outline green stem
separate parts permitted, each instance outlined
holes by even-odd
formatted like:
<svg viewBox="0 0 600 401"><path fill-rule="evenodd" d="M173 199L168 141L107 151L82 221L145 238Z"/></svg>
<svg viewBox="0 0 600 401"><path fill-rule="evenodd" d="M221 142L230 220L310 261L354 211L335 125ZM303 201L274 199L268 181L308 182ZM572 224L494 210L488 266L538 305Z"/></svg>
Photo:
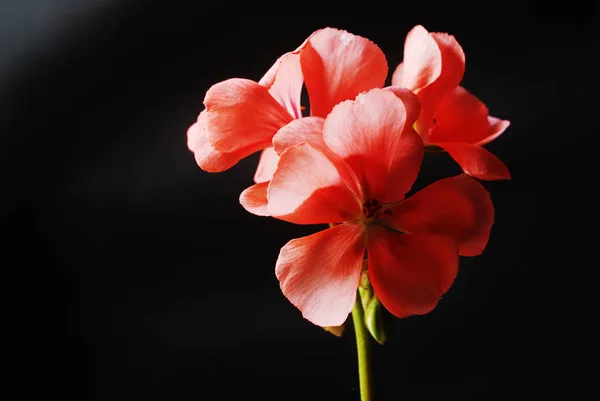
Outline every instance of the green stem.
<svg viewBox="0 0 600 401"><path fill-rule="evenodd" d="M356 337L358 361L359 380L361 401L373 401L371 383L369 337L364 321L364 314L359 295L357 298L352 313L353 320Z"/></svg>

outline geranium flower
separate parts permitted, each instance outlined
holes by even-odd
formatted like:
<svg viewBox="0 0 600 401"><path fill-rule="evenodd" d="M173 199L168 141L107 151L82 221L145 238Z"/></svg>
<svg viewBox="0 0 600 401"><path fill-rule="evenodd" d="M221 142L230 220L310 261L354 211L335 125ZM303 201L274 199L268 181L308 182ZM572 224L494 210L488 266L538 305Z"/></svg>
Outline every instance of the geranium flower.
<svg viewBox="0 0 600 401"><path fill-rule="evenodd" d="M205 110L200 113L197 121L188 130L188 147L194 152L197 163L204 171L215 172L225 171L250 154L263 150L254 179L256 183L268 182L271 178L279 157L272 147L272 138L279 129L293 120L302 116L300 102L302 86L306 85L309 98L311 116L325 117L337 103L349 99L354 99L357 94L384 84L388 70L386 58L380 48L368 39L335 28L326 28L314 32L297 50L283 55L259 82L246 79L234 78L213 85L207 92L204 100Z"/></svg>
<svg viewBox="0 0 600 401"><path fill-rule="evenodd" d="M374 89L335 106L326 119L311 117L296 120L282 128L273 139L275 149L280 155L279 164L265 192L269 202L264 201L258 206L275 218L298 224L320 224L333 223L332 227L312 235L290 241L281 249L276 265L276 273L283 293L302 313L305 318L319 326L339 326L345 321L355 302L365 251L368 257L368 275L376 295L384 306L397 317L428 313L435 307L439 299L450 287L457 273L459 255L471 256L481 253L486 246L494 216L493 207L488 193L479 182L465 175L443 179L425 188L408 199L403 199L416 178L423 156L423 142L412 126L418 116L420 105L417 97L408 90L392 92L381 89ZM241 197L242 204L249 212L257 213L251 198Z"/></svg>
<svg viewBox="0 0 600 401"><path fill-rule="evenodd" d="M423 139L426 146L436 146L442 148L458 163L465 173L481 179L491 180L498 179L510 179L510 173L505 164L482 146L501 135L510 124L508 121L489 116L488 108L477 98L459 85L465 72L465 56L462 48L453 36L443 33L430 33L422 26L418 25L409 32L406 38L404 48L404 60L395 70L392 79L392 85L408 88L418 95L423 107L415 127Z"/></svg>

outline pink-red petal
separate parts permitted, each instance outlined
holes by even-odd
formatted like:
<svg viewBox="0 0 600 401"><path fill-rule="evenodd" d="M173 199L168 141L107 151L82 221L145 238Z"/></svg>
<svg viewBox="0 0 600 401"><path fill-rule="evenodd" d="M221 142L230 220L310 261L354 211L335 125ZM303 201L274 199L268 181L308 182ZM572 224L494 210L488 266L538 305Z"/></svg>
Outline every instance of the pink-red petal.
<svg viewBox="0 0 600 401"><path fill-rule="evenodd" d="M240 204L250 213L260 216L269 216L267 205L267 193L269 182L261 182L248 188L242 192L239 198Z"/></svg>
<svg viewBox="0 0 600 401"><path fill-rule="evenodd" d="M359 93L374 88L381 88L387 76L388 67L385 55L377 45L367 39L342 30L331 28L326 28L317 31L311 35L300 51L300 61L305 83L310 100L310 111L312 116L326 117L335 105L345 100L354 99Z"/></svg>
<svg viewBox="0 0 600 401"><path fill-rule="evenodd" d="M230 168L238 162L245 155L239 152L225 153L217 151L208 141L206 136L205 117L205 111L200 113L197 121L188 128L187 135L187 140L188 148L194 153L194 157L198 165L203 171L216 173L224 171Z"/></svg>
<svg viewBox="0 0 600 401"><path fill-rule="evenodd" d="M499 136L510 126L510 122L507 120L502 120L495 117L489 116L488 121L490 129L489 132L489 136L485 137L480 141L474 144L482 146L486 144L497 138Z"/></svg>
<svg viewBox="0 0 600 401"><path fill-rule="evenodd" d="M288 148L295 145L305 142L322 152L336 167L346 184L359 199L362 199L362 190L354 171L336 154L332 152L325 143L323 139L323 130L325 118L311 116L295 120L280 129L273 139L273 145L276 152L280 154Z"/></svg>
<svg viewBox="0 0 600 401"><path fill-rule="evenodd" d="M406 116L413 113L406 110L412 104L404 103L391 91L380 89L374 89L357 96L356 100L343 102L337 105L326 119L323 133L324 141L331 150L345 160L354 171L363 189L364 200L375 199L382 202L387 196L388 186L395 186L401 188L400 192L412 185L416 175L411 173L419 168L422 155L422 146L413 146L415 141L403 136L406 131L410 136L410 131L406 125ZM405 175L393 173L399 164L411 172ZM412 146L406 147L406 142Z"/></svg>
<svg viewBox="0 0 600 401"><path fill-rule="evenodd" d="M413 315L420 315L428 313L434 309L442 295L449 290L458 272L458 255L456 244L450 238L431 234L398 234L377 226L370 226L368 232L368 273L374 292L384 306L395 316L401 318Z"/></svg>
<svg viewBox="0 0 600 401"><path fill-rule="evenodd" d="M259 82L259 84L267 88L270 94L295 118L299 118L302 116L301 109L301 94L303 86L303 77L300 65L300 59L299 54L291 52L282 55L267 72Z"/></svg>
<svg viewBox="0 0 600 401"><path fill-rule="evenodd" d="M479 179L486 180L500 180L504 179L509 180L511 177L508 167L503 162L490 152L480 146L457 143L436 143L436 145L444 149L459 165L465 173Z"/></svg>
<svg viewBox="0 0 600 401"><path fill-rule="evenodd" d="M509 122L500 120L494 118L490 118L488 109L484 103L460 86L448 95L444 97L437 107L434 118L435 122L432 126L430 135L427 138L427 142L434 144L437 142L453 142L469 144L477 144L486 143L498 136L508 127Z"/></svg>
<svg viewBox="0 0 600 401"><path fill-rule="evenodd" d="M466 175L460 175L439 180L428 186L395 206L391 209L392 215L384 219L384 223L400 231L415 234L429 233L449 237L457 244L460 256L474 256L482 253L489 239L490 231L494 221L494 208L488 191L476 180Z"/></svg>
<svg viewBox="0 0 600 401"><path fill-rule="evenodd" d="M272 140L274 149L277 154L280 154L288 148L301 143L306 142L319 149L323 150L326 146L323 140L323 131L324 119L319 117L314 117L310 116L294 120L285 126L278 130Z"/></svg>
<svg viewBox="0 0 600 401"><path fill-rule="evenodd" d="M442 99L456 88L462 79L465 71L465 56L463 50L454 37L445 33L429 33L423 26L417 25L407 35L405 43L403 61L393 74L392 85L404 87L412 90L420 97L422 110L416 125L417 131L426 139L432 126L437 106Z"/></svg>
<svg viewBox="0 0 600 401"><path fill-rule="evenodd" d="M206 134L207 138L216 150L227 153L240 152L247 156L257 151L271 146L271 139L280 128L294 119L271 95L266 88L251 80L235 78L215 84L207 91L204 101L206 108Z"/></svg>
<svg viewBox="0 0 600 401"><path fill-rule="evenodd" d="M279 159L278 155L272 147L268 147L263 150L260 157L258 166L254 176L255 183L258 183L270 181L277 166Z"/></svg>
<svg viewBox="0 0 600 401"><path fill-rule="evenodd" d="M396 86L388 86L382 89L389 91L393 93L404 103L406 111L406 121L405 125L412 126L418 118L419 116L421 106L419 98L410 90L402 87Z"/></svg>
<svg viewBox="0 0 600 401"><path fill-rule="evenodd" d="M345 223L303 238L291 240L281 250L276 265L276 275L283 293L301 312L306 319L319 326L338 326L344 323L355 302L365 248L365 235L363 226Z"/></svg>
<svg viewBox="0 0 600 401"><path fill-rule="evenodd" d="M423 88L431 84L440 77L442 70L442 55L441 50L435 40L423 26L417 25L407 34L404 45L403 62L397 67L392 76L392 85L404 87L414 91L419 91Z"/></svg>
<svg viewBox="0 0 600 401"><path fill-rule="evenodd" d="M343 222L357 218L361 211L361 206L335 165L322 151L305 142L286 149L280 156L280 161L268 188L268 210L270 215L282 220L298 224L321 224Z"/></svg>

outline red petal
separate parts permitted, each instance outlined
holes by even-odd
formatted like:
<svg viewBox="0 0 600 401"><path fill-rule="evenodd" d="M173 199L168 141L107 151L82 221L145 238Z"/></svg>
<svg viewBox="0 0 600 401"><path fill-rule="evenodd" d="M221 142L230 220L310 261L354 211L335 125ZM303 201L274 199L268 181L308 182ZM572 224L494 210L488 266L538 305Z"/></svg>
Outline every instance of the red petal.
<svg viewBox="0 0 600 401"><path fill-rule="evenodd" d="M444 97L437 107L435 114L435 123L432 127L430 135L427 138L427 142L434 144L437 142L452 142L470 144L479 144L483 142L487 143L502 133L508 126L510 122L499 120L494 118L490 119L488 109L484 103L463 88L459 86L450 94Z"/></svg>
<svg viewBox="0 0 600 401"><path fill-rule="evenodd" d="M258 183L270 181L277 166L279 159L278 155L272 147L268 147L262 151L254 178L255 183Z"/></svg>
<svg viewBox="0 0 600 401"><path fill-rule="evenodd" d="M267 191L269 182L264 182L253 185L242 192L239 199L240 203L248 212L260 216L270 216L267 207Z"/></svg>
<svg viewBox="0 0 600 401"><path fill-rule="evenodd" d="M415 122L419 116L421 106L419 98L412 91L408 89L397 86L389 86L382 89L393 92L405 105L407 115L406 116L406 121L405 125L412 126Z"/></svg>
<svg viewBox="0 0 600 401"><path fill-rule="evenodd" d="M268 209L271 216L290 222L298 224L323 224L347 221L359 217L361 210L361 205L340 174L335 165L323 152L306 143L302 143L287 149L281 154L279 164L271 181L268 192Z"/></svg>
<svg viewBox="0 0 600 401"><path fill-rule="evenodd" d="M326 28L317 31L311 35L300 51L300 60L306 87L309 95L311 115L325 118L335 105L345 100L354 99L359 93L374 88L381 88L387 76L388 68L385 56L377 45L365 38L340 30L332 28Z"/></svg>
<svg viewBox="0 0 600 401"><path fill-rule="evenodd" d="M215 84L208 90L204 100L206 108L207 129L206 134L213 147L219 151L228 153L241 152L245 157L257 151L271 146L271 139L280 128L294 119L269 93L266 88L251 80L235 78Z"/></svg>
<svg viewBox="0 0 600 401"><path fill-rule="evenodd" d="M283 293L302 313L306 319L319 326L337 326L343 324L354 305L360 276L365 247L365 236L363 226L345 223L306 237L292 240L281 249L276 265L276 275Z"/></svg>
<svg viewBox="0 0 600 401"><path fill-rule="evenodd" d="M417 125L417 129L422 136L426 138L433 123L433 119L438 104L444 96L456 88L462 79L465 69L465 56L461 47L453 36L443 33L430 33L422 26L418 25L413 28L406 37L402 67L398 67L394 73L391 85L404 87L412 90L420 96L422 110Z"/></svg>
<svg viewBox="0 0 600 401"><path fill-rule="evenodd" d="M323 150L326 146L323 140L323 131L324 119L320 117L306 117L294 120L280 129L273 138L273 146L276 153L280 154L289 147L296 145L300 143L306 142L319 149Z"/></svg>
<svg viewBox="0 0 600 401"><path fill-rule="evenodd" d="M270 94L295 118L300 118L302 115L300 107L301 95L303 84L303 77L300 65L300 59L299 54L290 52L282 55L267 72L259 82L259 84L267 88Z"/></svg>
<svg viewBox="0 0 600 401"><path fill-rule="evenodd" d="M440 235L452 238L458 246L460 255L473 256L480 254L487 244L494 219L494 208L488 191L476 180L465 175L461 175L442 179L428 186L414 195L396 205L392 210L392 215L385 219L385 223L398 230L409 233L416 234L427 233Z"/></svg>
<svg viewBox="0 0 600 401"><path fill-rule="evenodd" d="M389 190L398 194L411 186L415 177L414 171L418 171L423 151L422 143L419 147L420 139L415 143L414 137L404 137L404 135L413 135L410 129L405 129L406 115L414 112L407 112L407 105L390 91L379 89L374 89L368 92L358 95L355 101L345 101L335 107L325 121L323 136L325 142L331 150L345 160L354 171L362 186L365 199L375 199L381 201L388 197ZM408 173L404 175L397 173L398 166L407 169ZM393 190L392 186L399 188Z"/></svg>
<svg viewBox="0 0 600 401"><path fill-rule="evenodd" d="M188 142L188 147L194 154L195 160L201 169L208 172L221 172L230 168L245 156L241 152L223 153L218 151L212 147L206 136L206 115L204 110L200 114L196 123L192 124L188 129L187 134Z"/></svg>
<svg viewBox="0 0 600 401"><path fill-rule="evenodd" d="M493 180L510 179L510 173L506 165L489 151L479 146L459 143L436 143L436 145L442 147L460 166L465 173L482 180Z"/></svg>
<svg viewBox="0 0 600 401"><path fill-rule="evenodd" d="M442 57L441 50L432 35L421 25L417 25L407 34L404 45L403 61L394 72L392 79L392 85L404 87L414 91L419 91L423 88L431 84L440 77L442 69Z"/></svg>
<svg viewBox="0 0 600 401"><path fill-rule="evenodd" d="M510 126L510 122L507 120L502 120L495 117L489 116L488 121L490 127L489 136L488 136L475 144L481 146L486 144L497 138L499 136Z"/></svg>
<svg viewBox="0 0 600 401"><path fill-rule="evenodd" d="M431 234L422 234L406 235L394 233L377 226L370 226L368 234L368 265L369 277L375 294L386 308L393 314L399 318L415 315L425 314L433 310L441 297L451 286L458 272L458 253L455 244L450 238Z"/></svg>
<svg viewBox="0 0 600 401"><path fill-rule="evenodd" d="M305 117L293 121L281 128L273 138L273 145L276 152L280 154L288 148L297 144L305 142L318 149L334 164L346 185L361 199L362 197L361 187L354 172L338 155L334 153L328 148L323 139L323 128L325 119L318 117Z"/></svg>

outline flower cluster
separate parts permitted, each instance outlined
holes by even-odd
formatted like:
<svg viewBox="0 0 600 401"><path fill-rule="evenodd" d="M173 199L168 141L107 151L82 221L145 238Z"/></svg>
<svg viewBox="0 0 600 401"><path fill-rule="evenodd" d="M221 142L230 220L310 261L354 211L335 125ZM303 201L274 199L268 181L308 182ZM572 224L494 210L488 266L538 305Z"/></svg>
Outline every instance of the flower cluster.
<svg viewBox="0 0 600 401"><path fill-rule="evenodd" d="M329 224L329 228L305 237L291 240L281 250L274 269L283 293L310 322L323 327L343 325L359 296L365 306L374 300L397 318L429 313L452 284L458 272L459 256L476 256L485 249L494 219L494 209L488 192L478 180L510 179L506 165L482 146L501 135L510 122L490 116L486 105L460 85L465 69L465 56L454 36L428 32L423 26L415 26L405 38L403 61L393 72L390 86L384 86L389 72L386 57L377 45L365 38L331 27L315 31L296 49L281 56L258 82L237 77L213 85L206 93L203 110L187 133L188 145L202 171L223 172L254 152L262 151L252 186L241 192L240 203L248 212L297 224ZM465 174L443 178L408 197L426 150L443 151L457 162ZM309 93L308 115L304 115L300 102L303 88Z"/></svg>

